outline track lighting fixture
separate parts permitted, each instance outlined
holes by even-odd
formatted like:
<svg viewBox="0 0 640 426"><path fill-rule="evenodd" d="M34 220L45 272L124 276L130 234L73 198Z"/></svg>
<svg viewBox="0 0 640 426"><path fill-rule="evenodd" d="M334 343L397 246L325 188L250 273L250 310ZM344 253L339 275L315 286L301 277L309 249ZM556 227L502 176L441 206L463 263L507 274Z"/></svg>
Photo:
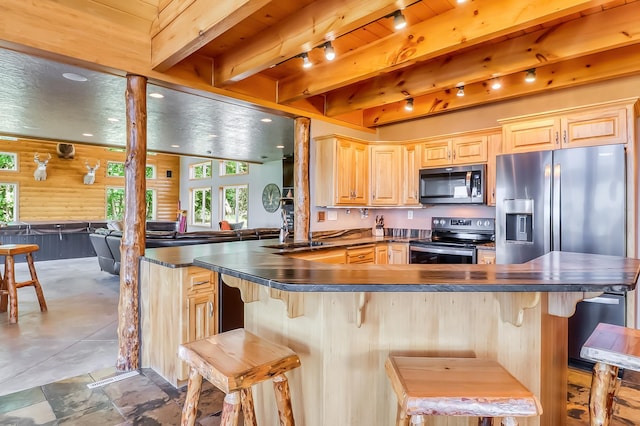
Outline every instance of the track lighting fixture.
<svg viewBox="0 0 640 426"><path fill-rule="evenodd" d="M303 67L306 68L310 68L312 65L311 61L309 60L308 53L306 52L304 52L299 55L303 60Z"/></svg>
<svg viewBox="0 0 640 426"><path fill-rule="evenodd" d="M332 41L327 41L324 45L325 54L325 58L330 61L334 60L336 56L336 54L331 42Z"/></svg>
<svg viewBox="0 0 640 426"><path fill-rule="evenodd" d="M500 89L502 86L501 82L499 78L495 78L492 80L491 87L494 90Z"/></svg>
<svg viewBox="0 0 640 426"><path fill-rule="evenodd" d="M393 23L395 30L399 30L406 27L407 23L404 16L401 11L402 10L397 10L399 11L394 12L392 16L393 16Z"/></svg>
<svg viewBox="0 0 640 426"><path fill-rule="evenodd" d="M413 111L414 107L414 102L413 98L410 98L406 100L406 105L405 103L404 109L409 112Z"/></svg>
<svg viewBox="0 0 640 426"><path fill-rule="evenodd" d="M534 82L536 79L536 70L537 69L533 68L526 71L525 80L527 82Z"/></svg>
<svg viewBox="0 0 640 426"><path fill-rule="evenodd" d="M456 96L461 97L465 96L464 85L459 85L461 86L457 86L457 91Z"/></svg>

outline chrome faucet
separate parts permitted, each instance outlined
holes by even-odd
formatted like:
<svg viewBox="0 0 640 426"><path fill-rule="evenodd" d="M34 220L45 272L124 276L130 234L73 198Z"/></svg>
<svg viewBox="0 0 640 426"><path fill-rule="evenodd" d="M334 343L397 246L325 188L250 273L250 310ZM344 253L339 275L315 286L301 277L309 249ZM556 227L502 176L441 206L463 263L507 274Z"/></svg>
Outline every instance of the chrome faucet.
<svg viewBox="0 0 640 426"><path fill-rule="evenodd" d="M282 223L282 225L280 229L279 237L279 241L280 243L284 243L289 234L288 222L286 212L283 208L281 211Z"/></svg>

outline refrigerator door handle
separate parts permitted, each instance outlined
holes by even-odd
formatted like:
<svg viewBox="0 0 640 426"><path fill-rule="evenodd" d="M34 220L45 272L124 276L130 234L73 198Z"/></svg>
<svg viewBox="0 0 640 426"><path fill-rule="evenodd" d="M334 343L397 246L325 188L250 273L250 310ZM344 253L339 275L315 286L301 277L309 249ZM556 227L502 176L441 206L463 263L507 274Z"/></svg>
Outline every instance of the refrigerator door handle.
<svg viewBox="0 0 640 426"><path fill-rule="evenodd" d="M582 300L583 302L594 303L612 305L617 305L621 304L619 299L603 297L593 297L595 298L585 299Z"/></svg>
<svg viewBox="0 0 640 426"><path fill-rule="evenodd" d="M551 164L544 164L544 180L543 205L543 216L542 221L544 225L543 228L543 245L544 253L551 251L551 244L552 240L551 233L551 228L552 224L551 219L551 197L552 193L551 182Z"/></svg>
<svg viewBox="0 0 640 426"><path fill-rule="evenodd" d="M561 165L555 163L553 173L553 185L552 192L553 196L552 205L552 246L553 251L561 251L561 227L560 214L561 192Z"/></svg>

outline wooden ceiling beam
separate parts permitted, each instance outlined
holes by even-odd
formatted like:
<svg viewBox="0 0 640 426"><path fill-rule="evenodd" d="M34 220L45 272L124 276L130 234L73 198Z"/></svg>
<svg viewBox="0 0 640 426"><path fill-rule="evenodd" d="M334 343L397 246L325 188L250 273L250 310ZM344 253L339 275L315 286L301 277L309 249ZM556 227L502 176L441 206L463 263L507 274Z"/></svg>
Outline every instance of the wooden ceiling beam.
<svg viewBox="0 0 640 426"><path fill-rule="evenodd" d="M311 49L327 41L338 37L386 15L413 1L410 0L317 0L267 30L245 41L242 45L215 58L215 85L221 87L245 78Z"/></svg>
<svg viewBox="0 0 640 426"><path fill-rule="evenodd" d="M152 67L155 71L164 72L222 34L264 6L269 4L272 0L228 0L216 2L214 6L210 0L192 0L188 2L181 0L174 0L160 12L158 19L159 24L155 24L151 41L151 61Z"/></svg>
<svg viewBox="0 0 640 426"><path fill-rule="evenodd" d="M607 3L603 0L523 0L506 6L504 2L491 0L476 0L419 23L326 64L321 65L281 80L279 86L279 102L286 103L297 99L322 93L364 80L384 72L388 72L464 48L471 47L498 37L502 36Z"/></svg>
<svg viewBox="0 0 640 426"><path fill-rule="evenodd" d="M375 127L427 116L443 112L465 108L561 89L640 73L640 43L537 68L537 77L535 83L524 82L524 73L516 73L502 78L503 88L492 90L488 81L465 86L465 97L456 97L456 90L448 89L440 92L414 98L414 110L410 113L404 110L404 101L364 110L364 127Z"/></svg>
<svg viewBox="0 0 640 426"><path fill-rule="evenodd" d="M488 45L454 56L449 55L412 67L389 73L367 81L330 92L326 96L326 115L335 116L354 110L366 109L399 101L408 98L441 91L461 83L466 85L528 69L594 53L640 42L640 28L637 24L637 18L640 14L640 1L570 21L499 43Z"/></svg>

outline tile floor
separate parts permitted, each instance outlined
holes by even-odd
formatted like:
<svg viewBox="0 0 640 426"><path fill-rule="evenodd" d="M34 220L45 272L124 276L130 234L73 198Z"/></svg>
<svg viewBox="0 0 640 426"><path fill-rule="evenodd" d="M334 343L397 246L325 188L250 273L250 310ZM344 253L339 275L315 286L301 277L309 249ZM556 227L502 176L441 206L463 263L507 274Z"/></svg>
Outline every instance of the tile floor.
<svg viewBox="0 0 640 426"><path fill-rule="evenodd" d="M119 278L100 271L95 258L37 262L36 266L49 308L48 313L40 313L33 288L19 289L19 324L9 325L6 313L0 315L0 425L93 425L97 426L126 425L176 425L180 423L180 413L186 389L175 389L151 369L141 369L138 375L91 389L86 384L118 375L114 367L117 354L117 313ZM640 425L640 374L627 371L621 381L611 426ZM588 392L590 384L590 373L570 369L567 405L567 426L588 425ZM200 411L197 423L202 426L219 426L223 394L205 381L199 407ZM18 279L29 275L25 264L16 264Z"/></svg>

